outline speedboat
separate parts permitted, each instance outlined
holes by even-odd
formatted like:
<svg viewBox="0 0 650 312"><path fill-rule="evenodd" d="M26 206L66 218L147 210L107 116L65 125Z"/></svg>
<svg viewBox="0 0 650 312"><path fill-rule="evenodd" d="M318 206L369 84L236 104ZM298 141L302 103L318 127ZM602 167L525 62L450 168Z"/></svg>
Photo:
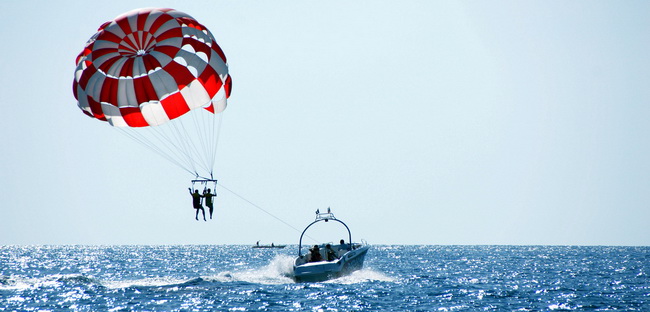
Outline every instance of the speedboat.
<svg viewBox="0 0 650 312"><path fill-rule="evenodd" d="M345 223L334 216L329 208L327 213L321 213L317 210L315 220L305 228L300 237L298 249L298 257L295 259L293 267L293 278L298 282L320 282L347 275L357 270L362 269L365 256L370 247L364 240L360 243L352 243L352 239L350 229ZM306 231L313 225L322 221L326 222L333 221L343 224L348 232L348 244L343 240L338 244L327 243L313 246L307 253L303 254L302 241Z"/></svg>
<svg viewBox="0 0 650 312"><path fill-rule="evenodd" d="M271 245L260 245L258 241L255 245L251 247L254 248L267 249L274 248L281 249L286 247L286 245L276 245L272 243Z"/></svg>

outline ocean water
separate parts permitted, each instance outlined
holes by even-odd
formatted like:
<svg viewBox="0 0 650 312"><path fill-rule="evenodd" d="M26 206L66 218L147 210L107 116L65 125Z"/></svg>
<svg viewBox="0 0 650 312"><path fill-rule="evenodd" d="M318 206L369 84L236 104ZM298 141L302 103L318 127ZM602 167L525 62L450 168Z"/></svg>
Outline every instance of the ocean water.
<svg viewBox="0 0 650 312"><path fill-rule="evenodd" d="M498 246L372 246L366 258L364 269L349 276L321 283L296 283L290 278L292 258L297 254L296 245L282 249L254 249L249 246L1 246L0 251L0 311L650 311L650 247Z"/></svg>

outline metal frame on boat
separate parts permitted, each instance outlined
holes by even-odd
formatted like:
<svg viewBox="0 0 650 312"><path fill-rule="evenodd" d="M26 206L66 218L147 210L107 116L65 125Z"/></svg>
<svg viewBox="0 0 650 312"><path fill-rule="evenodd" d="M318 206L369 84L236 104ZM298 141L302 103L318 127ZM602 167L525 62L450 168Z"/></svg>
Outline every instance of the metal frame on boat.
<svg viewBox="0 0 650 312"><path fill-rule="evenodd" d="M346 275L358 270L362 269L365 256L370 246L364 240L360 243L353 243L349 227L342 221L336 218L328 208L328 213L320 213L317 209L316 216L316 220L307 226L301 234L298 249L298 257L294 260L293 271L294 271L293 278L299 282L319 282ZM348 244L342 240L339 245L327 244L316 245L307 254L303 255L302 250L302 240L305 233L311 226L321 221L328 222L329 220L338 222L344 225L348 232Z"/></svg>

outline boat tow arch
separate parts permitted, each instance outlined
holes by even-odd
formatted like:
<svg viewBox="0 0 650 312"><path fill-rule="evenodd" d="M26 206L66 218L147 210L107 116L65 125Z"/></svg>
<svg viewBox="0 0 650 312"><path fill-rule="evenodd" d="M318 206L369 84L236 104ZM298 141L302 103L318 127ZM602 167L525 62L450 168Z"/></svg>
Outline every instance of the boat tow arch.
<svg viewBox="0 0 650 312"><path fill-rule="evenodd" d="M300 237L299 246L299 256L302 256L302 240L304 235L309 228L313 225L317 223L322 221L327 222L331 220L338 222L345 226L348 233L348 243L352 245L351 232L348 226L344 222L340 220L335 217L330 208L328 208L326 213L322 213L318 210L316 210L316 219L305 228L302 233Z"/></svg>

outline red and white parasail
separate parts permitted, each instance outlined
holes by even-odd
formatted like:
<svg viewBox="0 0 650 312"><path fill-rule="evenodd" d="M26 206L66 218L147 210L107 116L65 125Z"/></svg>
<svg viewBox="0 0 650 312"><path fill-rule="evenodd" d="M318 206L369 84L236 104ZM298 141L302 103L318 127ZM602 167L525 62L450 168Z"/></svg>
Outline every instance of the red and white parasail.
<svg viewBox="0 0 650 312"><path fill-rule="evenodd" d="M172 9L145 8L127 12L100 26L97 32L90 38L77 58L73 90L78 105L85 114L120 128L154 128L154 138L142 137L142 133L136 131L129 134L185 169L197 175L212 174L220 121L215 115L223 111L231 91L232 80L228 72L227 58L209 30L189 15ZM166 128L186 130L189 125L205 123L197 129L198 133L177 132ZM207 142L193 142L196 136L206 137ZM167 145L173 145L167 152ZM192 121L182 121L190 117Z"/></svg>

